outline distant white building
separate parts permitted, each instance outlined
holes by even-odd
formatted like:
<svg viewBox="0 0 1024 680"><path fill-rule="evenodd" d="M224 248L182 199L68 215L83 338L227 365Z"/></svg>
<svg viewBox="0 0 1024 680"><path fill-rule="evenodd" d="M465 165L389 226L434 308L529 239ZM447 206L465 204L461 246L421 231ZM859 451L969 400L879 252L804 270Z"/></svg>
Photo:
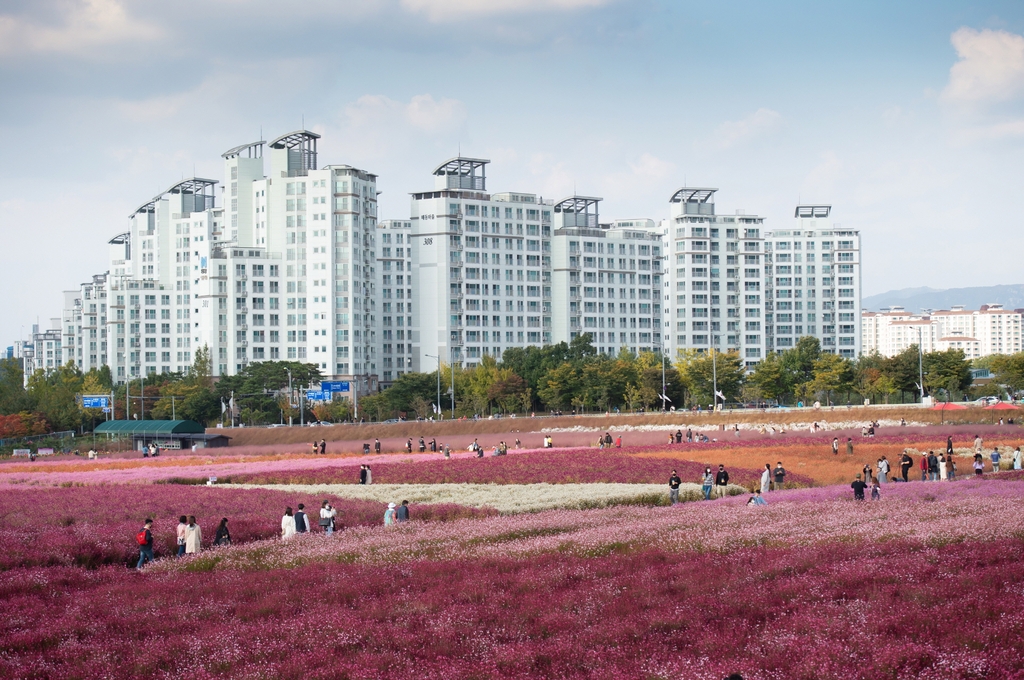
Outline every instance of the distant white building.
<svg viewBox="0 0 1024 680"><path fill-rule="evenodd" d="M919 345L924 352L961 349L969 360L995 354L1010 354L1022 351L1021 327L1024 310L1004 310L1001 304L983 305L980 310L968 310L956 305L950 310L933 311L927 314L910 314L900 307L878 312L863 311L864 353L869 354L876 351L883 356L894 356L914 345Z"/></svg>
<svg viewBox="0 0 1024 680"><path fill-rule="evenodd" d="M793 229L771 230L766 235L766 273L769 283L766 322L769 329L768 348L777 351L784 351L793 347L801 336L812 336L819 339L822 351L854 359L862 353L860 231L839 228L830 221L831 205L799 205L795 212L796 223Z"/></svg>

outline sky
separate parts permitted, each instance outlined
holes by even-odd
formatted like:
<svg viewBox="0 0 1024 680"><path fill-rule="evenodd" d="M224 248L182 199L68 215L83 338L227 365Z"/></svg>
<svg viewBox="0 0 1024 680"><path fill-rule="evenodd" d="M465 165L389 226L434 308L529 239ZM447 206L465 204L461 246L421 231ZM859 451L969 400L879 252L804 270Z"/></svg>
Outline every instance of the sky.
<svg viewBox="0 0 1024 680"><path fill-rule="evenodd" d="M766 228L788 228L797 203L831 203L836 224L862 232L863 295L916 286L939 288L1024 283L1021 267L1024 163L1024 4L1017 2L706 2L639 0L305 0L299 4L256 0L178 0L168 3L121 0L0 0L0 347L60 315L62 292L107 269L107 240L126 229L129 214L139 205L186 176L222 179L221 153L234 146L304 128L320 133L320 164L349 164L379 175L380 219L408 218L410 192L433 188L431 169L457 153L489 159L488 190L529 192L557 200L573 193L601 197L601 219L668 217L670 196L680 185L716 187L719 213L741 209L765 217Z"/></svg>

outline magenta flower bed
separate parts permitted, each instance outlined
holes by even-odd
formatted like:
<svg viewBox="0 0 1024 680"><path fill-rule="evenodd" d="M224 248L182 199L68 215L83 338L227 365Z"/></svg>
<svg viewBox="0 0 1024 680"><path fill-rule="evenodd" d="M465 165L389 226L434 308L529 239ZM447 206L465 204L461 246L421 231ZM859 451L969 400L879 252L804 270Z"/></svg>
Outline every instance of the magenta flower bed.
<svg viewBox="0 0 1024 680"><path fill-rule="evenodd" d="M636 457L617 452L588 449L539 451L494 457L488 454L482 459L437 460L409 463L379 463L371 466L374 483L492 483L496 484L565 483L641 483L666 484L673 468L686 482L699 482L705 468L705 464L680 459ZM358 483L358 469L350 466L231 475L230 483L269 484L319 484ZM749 485L760 479L761 472L742 468L728 468L731 483ZM786 480L794 486L811 485L811 478L788 472Z"/></svg>
<svg viewBox="0 0 1024 680"><path fill-rule="evenodd" d="M305 495L266 490L247 490L165 485L145 486L95 486L58 489L1 490L0 498L0 570L31 566L70 565L93 567L105 564L133 564L139 555L134 538L146 517L153 518L156 556L176 553L176 526L180 515L195 515L202 530L204 546L211 547L220 518L228 517L233 542L237 544L278 536L285 507L304 503L312 513L310 522L316 531L320 502L326 498L339 510L338 526L372 525L382 523L384 504L374 502ZM414 518L426 521L495 515L496 511L451 505L416 506Z"/></svg>
<svg viewBox="0 0 1024 680"><path fill-rule="evenodd" d="M29 569L1 573L0 677L137 677L386 678L462 679L477 678L719 678L736 671L748 679L1020 678L1024 664L1024 574L1018 562L1024 542L1017 539L996 543L958 543L935 548L896 542L865 546L840 543L796 548L749 548L729 554L667 554L655 551L587 559L549 554L528 560L495 559L446 563L419 562L395 567L331 564L286 571L185 573L138 575L121 570Z"/></svg>

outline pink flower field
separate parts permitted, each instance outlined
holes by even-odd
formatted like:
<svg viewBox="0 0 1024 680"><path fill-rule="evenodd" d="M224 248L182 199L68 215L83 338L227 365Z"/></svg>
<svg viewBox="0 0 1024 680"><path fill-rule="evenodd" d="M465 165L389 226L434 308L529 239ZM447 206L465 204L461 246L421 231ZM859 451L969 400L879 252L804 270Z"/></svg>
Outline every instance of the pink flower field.
<svg viewBox="0 0 1024 680"><path fill-rule="evenodd" d="M374 482L391 484L486 483L502 484L565 483L666 483L673 468L685 481L698 482L705 468L703 463L680 459L635 457L628 454L651 449L638 447L634 449L601 450L597 449L538 450L495 457L488 454L483 458L461 458L457 460L433 460L411 463L390 462L372 465ZM319 484L358 483L358 469L349 465L234 475L224 480L233 483L260 484ZM761 470L730 469L730 482L749 486L760 478ZM809 486L812 480L797 474L789 474L786 481L794 486Z"/></svg>
<svg viewBox="0 0 1024 680"><path fill-rule="evenodd" d="M848 485L813 487L810 479L789 473L786 481L809 486L768 493L768 506L748 508L745 496L666 507L627 506L508 515L456 506L415 506L412 522L384 527L382 503L333 499L345 529L330 537L318 532L285 542L277 539L283 508L304 502L314 513L323 497L281 491L154 483L172 477L188 478L196 466L145 466L161 475L125 480L126 469L52 473L64 486L22 484L0 488L0 678L128 678L143 677L333 679L421 678L453 680L495 678L717 680L737 671L747 680L1024 678L1024 479L1012 472L947 482L885 484L880 501L854 501ZM520 452L502 457L442 459L416 456L373 462L374 483L665 483L672 467L691 482L702 467L693 451L645 456L652 446L616 451L589 449ZM231 462L230 481L355 484L360 458ZM208 546L220 517L228 516L235 544L174 560L174 529L179 514L197 515ZM134 535L147 515L156 519L157 562L136 573ZM732 480L750 484L760 471L736 468Z"/></svg>
<svg viewBox="0 0 1024 680"><path fill-rule="evenodd" d="M132 539L147 517L154 519L155 551L158 557L176 553L175 530L180 515L195 515L202 530L204 546L211 547L220 518L228 517L232 538L235 545L279 536L281 517L286 506L296 507L302 501L312 513L310 523L315 527L322 498L296 495L276 491L225 489L188 486L152 485L148 486L97 486L60 489L6 490L0 493L0 570L31 566L76 565L90 568L106 564L134 564L139 555ZM385 507L379 503L328 497L339 512L338 527L381 524ZM415 508L414 518L426 521L489 516L497 512L456 506L430 505Z"/></svg>

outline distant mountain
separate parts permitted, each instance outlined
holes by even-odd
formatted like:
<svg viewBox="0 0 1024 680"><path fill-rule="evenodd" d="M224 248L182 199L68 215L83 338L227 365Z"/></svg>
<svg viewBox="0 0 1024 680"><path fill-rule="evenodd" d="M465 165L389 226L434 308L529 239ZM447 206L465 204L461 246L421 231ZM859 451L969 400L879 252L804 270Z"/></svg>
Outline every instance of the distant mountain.
<svg viewBox="0 0 1024 680"><path fill-rule="evenodd" d="M962 305L968 309L979 309L982 304L1001 304L1008 309L1024 308L1024 284L972 287L941 290L924 287L896 290L863 298L862 305L866 310L875 311L894 306L900 306L911 312L919 312L923 309L939 310L948 309L954 305Z"/></svg>

